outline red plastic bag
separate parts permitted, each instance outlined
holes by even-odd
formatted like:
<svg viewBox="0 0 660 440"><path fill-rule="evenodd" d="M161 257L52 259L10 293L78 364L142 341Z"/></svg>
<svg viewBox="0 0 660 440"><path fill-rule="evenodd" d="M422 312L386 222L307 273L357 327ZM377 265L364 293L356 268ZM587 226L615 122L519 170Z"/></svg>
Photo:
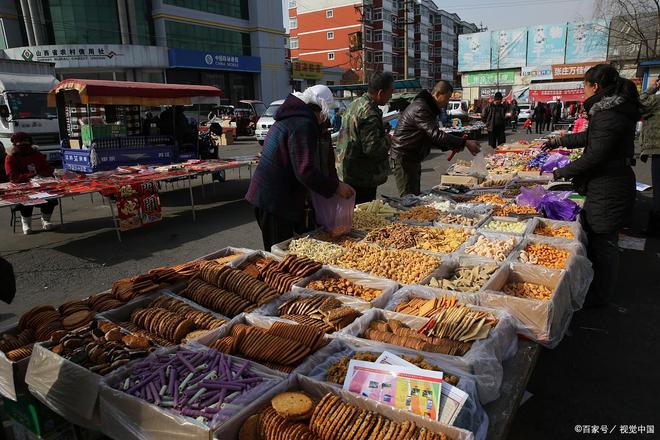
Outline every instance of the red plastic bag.
<svg viewBox="0 0 660 440"><path fill-rule="evenodd" d="M314 207L316 223L321 226L332 235L336 237L347 234L352 228L352 223L353 213L355 206L355 195L348 199L343 198L335 195L330 198L326 198L319 194L310 191L312 203Z"/></svg>

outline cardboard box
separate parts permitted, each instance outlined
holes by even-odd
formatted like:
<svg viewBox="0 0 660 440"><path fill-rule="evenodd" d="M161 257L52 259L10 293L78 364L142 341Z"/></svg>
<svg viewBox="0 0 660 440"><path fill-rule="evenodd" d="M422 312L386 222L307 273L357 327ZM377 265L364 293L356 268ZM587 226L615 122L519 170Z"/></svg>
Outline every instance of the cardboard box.
<svg viewBox="0 0 660 440"><path fill-rule="evenodd" d="M477 177L469 176L442 175L441 180L441 185L445 186L456 185L464 185L470 187L475 186L479 184L479 180Z"/></svg>

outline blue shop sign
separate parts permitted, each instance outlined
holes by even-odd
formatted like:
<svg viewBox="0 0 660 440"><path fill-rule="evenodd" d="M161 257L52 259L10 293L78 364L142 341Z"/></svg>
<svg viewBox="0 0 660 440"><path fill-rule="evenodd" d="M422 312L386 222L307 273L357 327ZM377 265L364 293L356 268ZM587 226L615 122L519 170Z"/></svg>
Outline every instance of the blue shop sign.
<svg viewBox="0 0 660 440"><path fill-rule="evenodd" d="M168 49L169 67L206 69L225 70L260 73L261 69L261 62L260 57L248 56L229 55L217 52L212 52L181 49Z"/></svg>

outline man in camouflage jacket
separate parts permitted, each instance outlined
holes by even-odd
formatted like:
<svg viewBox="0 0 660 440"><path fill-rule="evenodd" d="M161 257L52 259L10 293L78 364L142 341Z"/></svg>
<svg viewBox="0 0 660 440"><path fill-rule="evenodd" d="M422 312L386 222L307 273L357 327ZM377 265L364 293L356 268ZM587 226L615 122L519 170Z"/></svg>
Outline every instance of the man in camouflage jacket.
<svg viewBox="0 0 660 440"><path fill-rule="evenodd" d="M339 178L354 188L356 192L356 203L362 203L375 200L377 187L387 181L389 170L389 158L390 138L382 120L382 113L378 106L386 104L392 96L394 79L390 73L375 72L370 79L367 93L351 103L343 117L336 153L336 165Z"/></svg>

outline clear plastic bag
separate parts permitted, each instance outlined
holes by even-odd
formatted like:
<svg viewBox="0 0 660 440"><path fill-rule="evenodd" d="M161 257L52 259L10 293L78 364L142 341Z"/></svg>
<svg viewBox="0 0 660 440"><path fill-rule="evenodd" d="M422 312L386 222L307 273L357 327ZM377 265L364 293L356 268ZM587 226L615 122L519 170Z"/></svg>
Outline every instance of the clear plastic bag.
<svg viewBox="0 0 660 440"><path fill-rule="evenodd" d="M16 362L9 360L4 352L0 352L0 395L17 402L18 395L24 381L29 362L29 357ZM17 334L19 330L15 322L0 330L0 334L8 333L11 334Z"/></svg>
<svg viewBox="0 0 660 440"><path fill-rule="evenodd" d="M485 339L474 342L470 350L463 356L454 356L437 353L423 352L391 344L365 339L360 337L372 321L378 319L397 319L414 329L418 329L428 322L428 318L421 318L379 309L372 309L367 311L352 324L340 331L338 337L344 337L351 342L359 344L367 343L375 347L386 349L396 354L400 353L413 355L420 354L429 360L438 360L473 375L476 380L482 405L495 400L499 397L503 376L502 361L512 357L517 350L517 339L515 323L509 313L505 311L472 306L475 310L479 310L491 313L498 318L498 323L490 332L489 336Z"/></svg>
<svg viewBox="0 0 660 440"><path fill-rule="evenodd" d="M459 377L457 387L468 394L469 396L453 425L473 432L478 440L485 439L488 428L488 417L480 403L475 379L470 375L439 360L430 360L429 362L436 366L443 372ZM351 356L358 352L368 352L380 355L384 350L377 347L372 347L368 344L356 345L346 340L336 339L314 356L316 366L306 376L337 388L342 386L327 381L328 369L336 362L344 357Z"/></svg>
<svg viewBox="0 0 660 440"><path fill-rule="evenodd" d="M314 192L310 191L311 199L314 207L316 223L324 228L334 236L339 236L344 235L350 232L352 228L352 223L353 213L355 206L355 193L348 199L335 195L329 198L326 198Z"/></svg>

